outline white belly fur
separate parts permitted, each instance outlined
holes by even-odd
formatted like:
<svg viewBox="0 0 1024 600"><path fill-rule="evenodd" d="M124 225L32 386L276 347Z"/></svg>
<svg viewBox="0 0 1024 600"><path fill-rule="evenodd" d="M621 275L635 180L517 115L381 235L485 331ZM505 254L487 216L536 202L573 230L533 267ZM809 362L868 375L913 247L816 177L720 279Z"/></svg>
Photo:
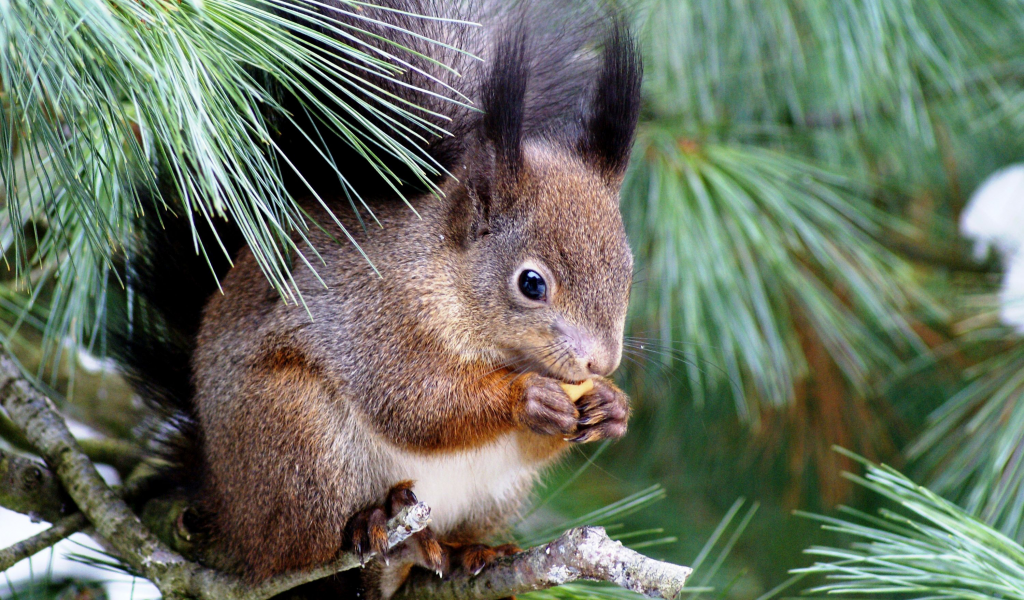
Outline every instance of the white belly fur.
<svg viewBox="0 0 1024 600"><path fill-rule="evenodd" d="M393 448L394 467L398 473L398 479L414 480L413 490L419 500L431 507L431 526L439 533L446 533L465 519L489 510L493 504L513 499L532 483L539 465L526 463L522 460L516 436L509 434L481 447L470 450L448 453L419 454Z"/></svg>

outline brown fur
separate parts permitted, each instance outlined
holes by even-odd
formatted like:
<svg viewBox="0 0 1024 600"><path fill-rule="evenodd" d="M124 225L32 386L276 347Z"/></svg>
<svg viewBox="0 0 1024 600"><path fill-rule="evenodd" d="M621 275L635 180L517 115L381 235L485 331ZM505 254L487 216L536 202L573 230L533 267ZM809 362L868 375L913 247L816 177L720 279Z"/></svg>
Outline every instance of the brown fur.
<svg viewBox="0 0 1024 600"><path fill-rule="evenodd" d="M568 445L562 439L583 430L575 421L585 418L556 384L610 373L618 363L631 274L631 257L618 211L617 184L555 145L528 144L517 181L492 183L487 217L482 217L479 176L466 168L446 184L448 203L426 195L412 201L417 212L394 202L373 206L383 226L365 229L346 221L380 276L326 218L310 234L323 262L310 254L325 285L298 259L293 273L306 307L285 304L266 292L268 285L251 255L245 251L205 310L194 361L197 406L209 475L204 494L219 544L253 580L326 561L344 548L346 524L357 511L380 502L397 480L391 479L388 455L394 447L425 455L477 448L511 432L518 436L521 460L537 472ZM528 491L526 487L487 511L487 518L471 518L440 534L442 539L475 542L503 527ZM524 306L512 276L526 259L543 264L554 290L547 306ZM597 431L594 438L622 435L627 412L625 396L604 379L580 404L601 393L619 406L615 430ZM607 420L607 411L591 411L591 426ZM588 363L600 365L598 374L588 370ZM474 552L474 565L488 553ZM568 413L569 423L555 422Z"/></svg>

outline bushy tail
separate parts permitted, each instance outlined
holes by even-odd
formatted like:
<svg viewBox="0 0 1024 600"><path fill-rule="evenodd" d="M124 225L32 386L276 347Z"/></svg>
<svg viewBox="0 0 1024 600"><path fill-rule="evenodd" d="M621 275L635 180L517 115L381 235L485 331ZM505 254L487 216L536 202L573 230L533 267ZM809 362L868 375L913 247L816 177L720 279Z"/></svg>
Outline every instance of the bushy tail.
<svg viewBox="0 0 1024 600"><path fill-rule="evenodd" d="M196 223L197 239L183 207L162 196L159 191L140 191L143 212L138 221L137 237L125 257L123 268L126 295L109 317L109 351L152 414L151 420L144 424L142 435L162 463L165 482L176 485L200 480L201 469L201 433L195 421L191 364L204 305L230 267L229 256L233 257L242 246L242 238L236 227L225 221ZM197 248L205 248L209 254L197 253Z"/></svg>

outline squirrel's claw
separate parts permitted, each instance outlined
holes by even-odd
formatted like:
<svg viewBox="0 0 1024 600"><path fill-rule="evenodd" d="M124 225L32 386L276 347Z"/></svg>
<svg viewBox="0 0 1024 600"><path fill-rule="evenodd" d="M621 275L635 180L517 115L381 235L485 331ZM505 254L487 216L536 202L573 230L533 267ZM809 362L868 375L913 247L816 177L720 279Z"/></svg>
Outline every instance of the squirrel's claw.
<svg viewBox="0 0 1024 600"><path fill-rule="evenodd" d="M597 379L593 390L584 394L575 404L581 415L577 422L577 435L565 439L573 443L585 443L605 439L615 439L623 436L626 432L630 411L628 397L610 381Z"/></svg>
<svg viewBox="0 0 1024 600"><path fill-rule="evenodd" d="M532 376L525 390L525 403L523 415L523 421L529 428L538 433L548 435L570 435L576 432L576 427L580 414L576 407L562 388L557 380L540 376Z"/></svg>
<svg viewBox="0 0 1024 600"><path fill-rule="evenodd" d="M404 508L417 503L417 499L412 490L413 481L404 481L392 486L382 506L374 506L359 512L352 516L346 528L350 548L358 555L363 567L372 553L379 554L386 564L388 560L387 553L389 549L387 534L387 521Z"/></svg>
<svg viewBox="0 0 1024 600"><path fill-rule="evenodd" d="M361 563L364 567L371 553L376 553L386 558L388 547L386 523L387 523L387 515L382 507L375 507L360 512L353 516L348 525L349 535L352 549L359 557Z"/></svg>
<svg viewBox="0 0 1024 600"><path fill-rule="evenodd" d="M438 574L439 577L443 577L444 573L448 570L448 557L447 553L438 540L434 532L429 527L413 534L413 537L419 545L420 552L422 557L422 566Z"/></svg>
<svg viewBox="0 0 1024 600"><path fill-rule="evenodd" d="M460 568L473 575L477 574L496 559L500 557L508 556L518 553L521 549L512 544L507 544L493 547L481 544L466 544L468 545L453 546L451 552L453 568Z"/></svg>

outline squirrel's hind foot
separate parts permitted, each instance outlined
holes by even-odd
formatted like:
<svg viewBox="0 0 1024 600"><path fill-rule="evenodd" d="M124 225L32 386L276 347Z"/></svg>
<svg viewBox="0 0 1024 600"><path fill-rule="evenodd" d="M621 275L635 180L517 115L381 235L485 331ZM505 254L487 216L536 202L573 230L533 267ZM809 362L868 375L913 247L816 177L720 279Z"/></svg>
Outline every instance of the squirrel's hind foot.
<svg viewBox="0 0 1024 600"><path fill-rule="evenodd" d="M396 484L390 489L383 503L358 512L350 518L346 526L345 541L345 548L356 552L364 566L370 554L374 553L386 557L389 549L387 535L387 521L399 513L402 509L417 503L417 499L412 490L413 481L404 481Z"/></svg>
<svg viewBox="0 0 1024 600"><path fill-rule="evenodd" d="M482 569L498 558L513 555L522 550L513 544L507 544L496 546L490 546L482 544L466 544L462 545L450 544L448 548L449 560L452 570L461 569L474 575L478 574Z"/></svg>

